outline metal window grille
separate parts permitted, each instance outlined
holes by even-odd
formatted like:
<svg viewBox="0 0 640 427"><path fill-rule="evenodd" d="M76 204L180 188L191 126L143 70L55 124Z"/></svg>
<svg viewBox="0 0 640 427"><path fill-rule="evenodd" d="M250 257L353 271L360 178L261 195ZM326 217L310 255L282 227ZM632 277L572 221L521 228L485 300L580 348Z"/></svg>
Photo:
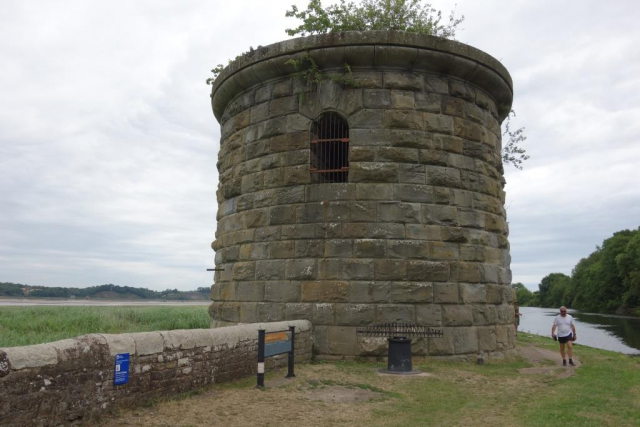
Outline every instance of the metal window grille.
<svg viewBox="0 0 640 427"><path fill-rule="evenodd" d="M349 129L346 121L334 112L328 112L321 115L314 123L312 127L311 138L311 165L310 169L313 183L333 183L348 182L348 177L349 161L348 157L349 149Z"/></svg>

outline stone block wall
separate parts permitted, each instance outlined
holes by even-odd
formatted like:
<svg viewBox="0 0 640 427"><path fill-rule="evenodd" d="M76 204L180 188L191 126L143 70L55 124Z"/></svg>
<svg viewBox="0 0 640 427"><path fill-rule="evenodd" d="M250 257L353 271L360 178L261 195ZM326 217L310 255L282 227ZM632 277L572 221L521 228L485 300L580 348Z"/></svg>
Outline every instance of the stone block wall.
<svg viewBox="0 0 640 427"><path fill-rule="evenodd" d="M262 324L255 324L216 329L171 331L110 335L93 334L46 344L0 349L0 426L47 426L89 423L99 414L118 408L132 407L154 398L171 396L211 384L242 378L257 372L257 343L258 329L274 331L296 327L296 362L308 361L311 357L311 326L308 320ZM128 384L114 386L114 372L115 354L130 353L130 375ZM287 365L286 354L267 359L266 369Z"/></svg>
<svg viewBox="0 0 640 427"><path fill-rule="evenodd" d="M395 32L348 32L295 39L262 48L232 63L215 81L212 94L213 110L223 129L219 154L218 223L214 248L217 269L210 310L213 327L246 322L308 319L314 323L315 345L320 354L348 355L384 353L384 342L357 337L356 327L385 322L412 322L444 329L445 337L414 345L415 353L437 355L502 354L515 346L508 232L504 203L500 124L510 109L513 87L508 73L498 61L467 45L431 37ZM314 184L310 172L310 129L312 121L325 111L335 111L345 118L349 126L349 174L347 183ZM330 80L310 83L295 75L289 60L310 56L325 74L341 74L357 82L351 85ZM343 74L342 63L348 63L354 74Z"/></svg>

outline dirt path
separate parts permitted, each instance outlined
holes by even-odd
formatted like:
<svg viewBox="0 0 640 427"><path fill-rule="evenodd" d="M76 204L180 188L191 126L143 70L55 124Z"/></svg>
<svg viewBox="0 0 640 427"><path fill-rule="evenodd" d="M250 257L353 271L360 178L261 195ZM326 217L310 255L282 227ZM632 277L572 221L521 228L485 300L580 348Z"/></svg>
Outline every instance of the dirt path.
<svg viewBox="0 0 640 427"><path fill-rule="evenodd" d="M563 366L561 357L558 351L554 351L529 345L518 349L520 355L534 365L533 367L519 369L520 374L553 374L558 378L567 378L575 374L575 369L580 366L580 362L576 355L574 358L575 367L571 366Z"/></svg>

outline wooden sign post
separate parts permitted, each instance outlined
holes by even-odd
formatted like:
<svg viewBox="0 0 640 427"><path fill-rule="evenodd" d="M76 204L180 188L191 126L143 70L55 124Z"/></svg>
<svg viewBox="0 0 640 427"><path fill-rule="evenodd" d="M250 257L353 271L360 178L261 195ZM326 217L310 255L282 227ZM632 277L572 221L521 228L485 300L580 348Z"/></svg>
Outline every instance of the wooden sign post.
<svg viewBox="0 0 640 427"><path fill-rule="evenodd" d="M265 358L281 354L288 353L288 372L286 378L291 378L295 377L294 370L295 333L295 327L291 326L289 330L285 330L266 333L265 330L258 330L258 353L257 384L258 387L264 387Z"/></svg>

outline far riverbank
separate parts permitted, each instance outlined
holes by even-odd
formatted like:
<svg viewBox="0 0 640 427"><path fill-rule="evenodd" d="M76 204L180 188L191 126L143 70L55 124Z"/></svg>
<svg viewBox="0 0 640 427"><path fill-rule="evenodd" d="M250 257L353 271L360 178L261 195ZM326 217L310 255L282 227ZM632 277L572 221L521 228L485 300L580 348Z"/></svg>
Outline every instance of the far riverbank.
<svg viewBox="0 0 640 427"><path fill-rule="evenodd" d="M79 299L46 299L24 298L0 298L0 307L5 306L58 306L65 307L102 306L199 306L210 305L212 301L206 300L123 300Z"/></svg>

